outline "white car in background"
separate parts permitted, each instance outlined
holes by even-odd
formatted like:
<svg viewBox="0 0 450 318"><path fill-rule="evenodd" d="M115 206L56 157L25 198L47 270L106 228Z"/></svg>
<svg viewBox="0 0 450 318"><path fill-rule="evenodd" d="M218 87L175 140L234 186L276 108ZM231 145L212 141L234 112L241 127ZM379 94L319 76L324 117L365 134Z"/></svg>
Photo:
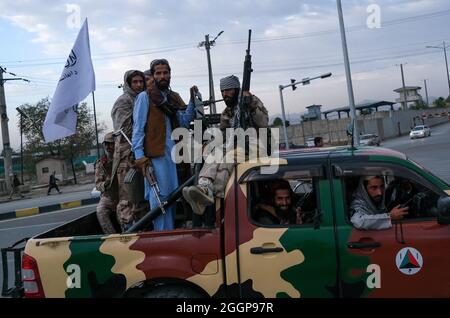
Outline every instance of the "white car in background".
<svg viewBox="0 0 450 318"><path fill-rule="evenodd" d="M431 136L431 130L428 126L424 125L418 125L413 128L410 133L410 137L411 139L418 138L423 138L429 136Z"/></svg>

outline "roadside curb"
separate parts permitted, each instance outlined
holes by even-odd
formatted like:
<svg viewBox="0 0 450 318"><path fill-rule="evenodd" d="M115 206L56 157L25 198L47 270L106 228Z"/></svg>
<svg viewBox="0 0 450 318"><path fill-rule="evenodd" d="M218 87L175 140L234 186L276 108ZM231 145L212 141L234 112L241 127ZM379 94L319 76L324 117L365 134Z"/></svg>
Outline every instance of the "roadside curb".
<svg viewBox="0 0 450 318"><path fill-rule="evenodd" d="M99 198L88 198L90 199L85 199L73 201L65 202L57 204L49 205L40 207L36 207L16 210L14 211L0 214L0 221L11 219L26 217L61 210L68 209L81 206L94 204L99 202Z"/></svg>

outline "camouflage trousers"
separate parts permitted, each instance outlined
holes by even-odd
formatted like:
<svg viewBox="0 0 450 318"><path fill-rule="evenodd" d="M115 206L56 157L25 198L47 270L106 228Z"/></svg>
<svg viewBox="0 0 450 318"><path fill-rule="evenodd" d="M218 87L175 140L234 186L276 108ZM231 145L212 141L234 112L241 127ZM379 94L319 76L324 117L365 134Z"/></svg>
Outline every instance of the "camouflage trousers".
<svg viewBox="0 0 450 318"><path fill-rule="evenodd" d="M225 189L229 180L236 162L239 163L244 162L247 158L245 151L241 148L236 148L228 151L223 162L210 162L213 161L214 154L212 154L206 159L204 164L199 174L198 185L210 188L213 192L214 196L221 198L225 197L224 196ZM250 147L256 147L256 144L251 144Z"/></svg>
<svg viewBox="0 0 450 318"><path fill-rule="evenodd" d="M140 203L133 203L127 200L121 200L117 206L117 218L123 232L127 230L131 225L141 219L149 210L150 206L147 200Z"/></svg>
<svg viewBox="0 0 450 318"><path fill-rule="evenodd" d="M214 195L223 198L224 196L224 191L229 179L233 169L235 163L205 163L200 171L198 184L201 186L211 187Z"/></svg>
<svg viewBox="0 0 450 318"><path fill-rule="evenodd" d="M142 196L142 200L136 200L131 192L130 186L124 183L124 179L129 170L133 169L132 160L132 154L128 144L121 144L117 151L115 153L115 160L118 160L118 167L116 172L119 190L119 202L117 206L117 219L121 227L122 231L126 230L130 225L143 217L149 210L149 204ZM141 187L145 187L143 183Z"/></svg>
<svg viewBox="0 0 450 318"><path fill-rule="evenodd" d="M112 234L117 233L111 218L116 217L116 208L117 202L106 196L102 196L97 206L96 214L100 225L102 229L105 234Z"/></svg>

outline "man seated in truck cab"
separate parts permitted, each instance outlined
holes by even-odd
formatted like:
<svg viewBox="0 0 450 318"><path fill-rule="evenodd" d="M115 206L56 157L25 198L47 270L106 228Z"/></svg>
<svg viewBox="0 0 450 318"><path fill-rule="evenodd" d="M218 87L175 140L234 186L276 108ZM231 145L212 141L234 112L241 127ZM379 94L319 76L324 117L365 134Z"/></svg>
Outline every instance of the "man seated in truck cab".
<svg viewBox="0 0 450 318"><path fill-rule="evenodd" d="M309 214L303 213L299 206L294 206L294 194L288 181L284 180L277 180L272 183L270 188L272 196L270 204L259 203L256 207L254 218L256 222L265 225L279 225L302 224L312 223L312 218Z"/></svg>
<svg viewBox="0 0 450 318"><path fill-rule="evenodd" d="M389 210L386 209L386 192L384 179L380 176L365 176L360 178L358 187L353 195L353 200L350 206L351 214L351 222L356 229L374 230L389 229L392 225L392 220L400 220L408 214L409 207L398 204L398 205Z"/></svg>
<svg viewBox="0 0 450 318"><path fill-rule="evenodd" d="M440 197L433 192L422 185L416 183L411 180L399 177L397 177L391 182L390 182L386 190L387 206L388 210L400 204L400 205L409 207L408 213L404 218L411 219L409 218L431 217L437 215L437 201Z"/></svg>

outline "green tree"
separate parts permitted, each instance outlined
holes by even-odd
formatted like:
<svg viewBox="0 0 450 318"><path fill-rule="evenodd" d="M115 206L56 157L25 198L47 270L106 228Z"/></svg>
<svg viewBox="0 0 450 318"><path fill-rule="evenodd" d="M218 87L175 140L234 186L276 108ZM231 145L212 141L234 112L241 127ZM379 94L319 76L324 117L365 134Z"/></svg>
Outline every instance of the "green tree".
<svg viewBox="0 0 450 318"><path fill-rule="evenodd" d="M88 154L90 149L94 148L96 144L96 138L93 115L88 108L86 103L79 104L77 111L77 121L76 134L50 143L45 143L42 131L42 129L48 109L50 105L50 99L47 97L34 104L24 104L20 106L21 111L26 114L28 118L23 118L23 125L22 130L25 138L24 149L24 162L25 168L28 173L35 174L35 163L37 159L53 156L63 157L69 160L71 163L75 184L76 182L75 168L73 164L74 159L79 156ZM104 125L100 125L98 129L99 133L104 130ZM18 126L20 130L20 119Z"/></svg>
<svg viewBox="0 0 450 318"><path fill-rule="evenodd" d="M277 117L274 120L273 124L271 125L274 127L279 127L283 126L283 122L281 118ZM287 127L289 127L290 123L290 121L285 121L286 128Z"/></svg>
<svg viewBox="0 0 450 318"><path fill-rule="evenodd" d="M421 100L417 102L416 105L410 107L410 109L414 110L427 109L430 107L422 100Z"/></svg>
<svg viewBox="0 0 450 318"><path fill-rule="evenodd" d="M276 117L273 122L273 126L275 127L279 127L283 125L283 122L281 118L280 117Z"/></svg>
<svg viewBox="0 0 450 318"><path fill-rule="evenodd" d="M438 108L442 108L446 107L446 103L444 97L440 97L434 101L433 106L434 107Z"/></svg>

